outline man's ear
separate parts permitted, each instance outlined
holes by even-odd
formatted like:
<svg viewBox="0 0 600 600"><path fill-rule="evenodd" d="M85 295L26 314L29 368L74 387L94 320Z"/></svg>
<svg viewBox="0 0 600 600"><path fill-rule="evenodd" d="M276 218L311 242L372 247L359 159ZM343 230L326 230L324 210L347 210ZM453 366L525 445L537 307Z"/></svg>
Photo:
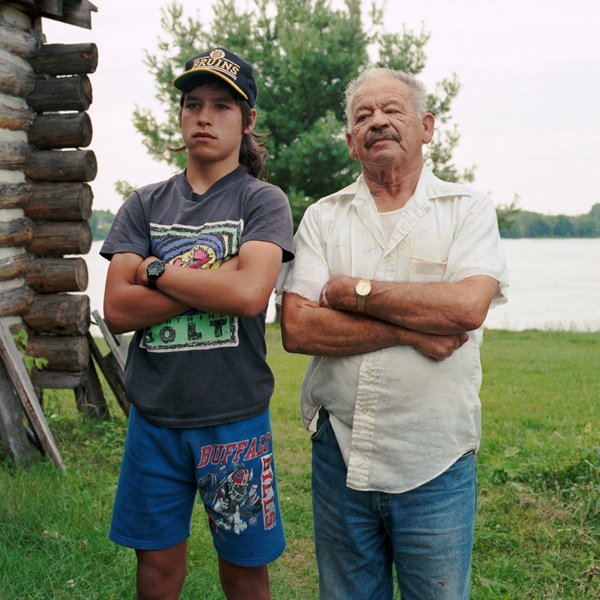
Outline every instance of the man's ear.
<svg viewBox="0 0 600 600"><path fill-rule="evenodd" d="M354 147L354 145L351 133L347 132L346 133L346 139L348 147L349 154L352 159L357 160L358 156Z"/></svg>
<svg viewBox="0 0 600 600"><path fill-rule="evenodd" d="M426 113L422 119L423 129L424 127L422 143L425 144L429 144L433 137L435 129L435 117L430 113Z"/></svg>

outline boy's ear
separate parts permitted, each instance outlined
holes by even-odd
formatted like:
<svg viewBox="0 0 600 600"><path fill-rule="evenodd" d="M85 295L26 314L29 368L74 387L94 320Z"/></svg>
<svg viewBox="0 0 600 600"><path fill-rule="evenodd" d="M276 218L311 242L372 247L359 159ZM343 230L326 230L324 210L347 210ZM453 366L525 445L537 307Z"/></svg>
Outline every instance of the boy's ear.
<svg viewBox="0 0 600 600"><path fill-rule="evenodd" d="M256 121L257 115L256 109L252 109L251 112L251 117L250 121L248 125L243 132L243 134L247 134L252 132L254 129Z"/></svg>

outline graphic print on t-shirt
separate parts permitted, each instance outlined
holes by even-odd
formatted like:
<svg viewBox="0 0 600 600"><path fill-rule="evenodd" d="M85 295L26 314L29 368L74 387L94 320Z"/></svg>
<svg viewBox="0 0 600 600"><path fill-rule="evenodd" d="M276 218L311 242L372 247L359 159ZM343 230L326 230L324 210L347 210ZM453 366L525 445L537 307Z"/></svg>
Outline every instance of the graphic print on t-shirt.
<svg viewBox="0 0 600 600"><path fill-rule="evenodd" d="M183 268L208 269L217 268L223 263L238 254L243 222L233 221L225 221L197 226L150 224L151 254L172 265ZM238 345L238 321L236 317L204 312L195 308L181 315L145 329L141 347L151 352L164 352L213 349L219 347L233 347Z"/></svg>

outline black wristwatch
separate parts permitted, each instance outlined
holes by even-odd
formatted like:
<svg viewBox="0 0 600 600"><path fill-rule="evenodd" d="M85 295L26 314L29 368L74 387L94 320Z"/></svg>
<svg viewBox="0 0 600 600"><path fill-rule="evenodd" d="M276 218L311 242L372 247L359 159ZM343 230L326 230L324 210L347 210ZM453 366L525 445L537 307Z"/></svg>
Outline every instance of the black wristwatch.
<svg viewBox="0 0 600 600"><path fill-rule="evenodd" d="M157 289L157 281L163 274L165 270L165 263L160 260L155 260L147 265L147 286L153 289Z"/></svg>

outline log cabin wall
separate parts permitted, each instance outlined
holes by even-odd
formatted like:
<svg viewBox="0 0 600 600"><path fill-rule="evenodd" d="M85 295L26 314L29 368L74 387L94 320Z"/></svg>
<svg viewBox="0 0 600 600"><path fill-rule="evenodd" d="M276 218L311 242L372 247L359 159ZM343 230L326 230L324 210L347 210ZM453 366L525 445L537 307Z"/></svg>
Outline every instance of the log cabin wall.
<svg viewBox="0 0 600 600"><path fill-rule="evenodd" d="M92 241L90 224L93 195L90 185L97 173L96 157L88 148L92 138L92 127L87 111L92 101L92 88L88 75L96 70L98 55L95 44L44 44L42 16L81 27L91 28L91 14L97 8L86 0L19 0L8 2L0 1L0 317L9 317L13 328L24 327L29 333L29 354L49 360L47 368L35 374L33 383L38 389L53 388L75 389L89 381L90 352L87 334L90 326L90 304L87 295L72 293L86 291L88 283L87 266L82 256L89 252Z"/></svg>

